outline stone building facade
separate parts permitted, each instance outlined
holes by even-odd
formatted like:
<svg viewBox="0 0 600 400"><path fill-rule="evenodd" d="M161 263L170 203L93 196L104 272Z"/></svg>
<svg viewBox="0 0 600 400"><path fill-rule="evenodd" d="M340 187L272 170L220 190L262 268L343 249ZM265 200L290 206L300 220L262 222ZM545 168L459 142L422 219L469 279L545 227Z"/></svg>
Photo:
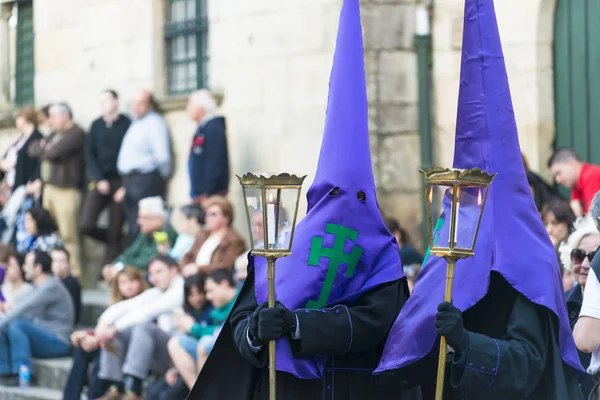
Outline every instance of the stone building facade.
<svg viewBox="0 0 600 400"><path fill-rule="evenodd" d="M249 170L285 171L309 175L304 187L310 185L317 161L324 122L329 78L341 0L207 0L208 61L207 66L208 86L224 93L222 112L227 116L229 145L233 173L241 174ZM63 99L73 106L76 121L86 128L98 113L97 96L103 88L114 88L122 95L123 109L138 88L150 88L160 99L171 129L176 154L177 170L170 187L170 203L177 206L188 201L187 158L190 140L194 127L185 114L185 95L169 96L166 68L165 21L171 3L196 0L33 0L33 20L35 65L34 84L36 106ZM418 131L417 62L413 42L415 27L415 0L361 0L369 106L371 148L380 204L385 214L399 218L419 244L421 216L420 137ZM534 169L541 167L547 157L554 132L552 62L553 0L503 0L496 3L523 149ZM431 11L433 32L433 70L434 159L438 164L450 165L452 161L462 24L463 0L439 0ZM0 110L10 116L15 93L15 26L5 17L12 15L12 0L1 0L3 13L0 22L0 88L7 101L0 101ZM15 136L9 118L5 118L0 133L0 147L5 148ZM231 195L241 216L241 195L236 179L232 176ZM236 226L245 233L242 218L237 218Z"/></svg>

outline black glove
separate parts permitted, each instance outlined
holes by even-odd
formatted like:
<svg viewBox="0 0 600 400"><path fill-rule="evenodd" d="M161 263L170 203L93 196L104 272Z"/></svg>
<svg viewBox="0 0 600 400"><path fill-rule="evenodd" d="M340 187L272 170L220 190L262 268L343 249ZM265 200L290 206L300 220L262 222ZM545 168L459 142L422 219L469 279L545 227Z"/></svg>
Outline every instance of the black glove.
<svg viewBox="0 0 600 400"><path fill-rule="evenodd" d="M294 335L295 337L297 321L295 313L286 308L283 304L277 301L275 305L275 308L280 311L284 323L283 334L290 336L292 339Z"/></svg>
<svg viewBox="0 0 600 400"><path fill-rule="evenodd" d="M468 334L463 325L462 316L462 312L457 308L448 302L441 302L438 307L438 312L436 315L436 331L438 335L445 336L448 344L459 354L464 353L468 346Z"/></svg>
<svg viewBox="0 0 600 400"><path fill-rule="evenodd" d="M254 346L260 346L263 344L257 342L258 328L258 324L259 314L261 310L268 307L268 303L264 302L255 309L251 315L249 320L248 331L249 337L252 342Z"/></svg>
<svg viewBox="0 0 600 400"><path fill-rule="evenodd" d="M254 346L262 346L266 344L270 341L279 339L282 335L284 330L284 321L281 312L275 308L268 308L267 303L262 303L252 314L250 319L249 334Z"/></svg>

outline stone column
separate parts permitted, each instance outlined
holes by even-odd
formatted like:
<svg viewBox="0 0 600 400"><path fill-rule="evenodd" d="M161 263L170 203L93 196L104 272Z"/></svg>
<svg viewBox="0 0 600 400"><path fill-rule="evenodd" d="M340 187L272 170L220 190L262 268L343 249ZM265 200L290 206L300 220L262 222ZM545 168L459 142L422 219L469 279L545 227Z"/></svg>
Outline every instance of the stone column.
<svg viewBox="0 0 600 400"><path fill-rule="evenodd" d="M10 107L10 58L9 27L8 21L12 13L12 5L6 4L0 4L0 109Z"/></svg>

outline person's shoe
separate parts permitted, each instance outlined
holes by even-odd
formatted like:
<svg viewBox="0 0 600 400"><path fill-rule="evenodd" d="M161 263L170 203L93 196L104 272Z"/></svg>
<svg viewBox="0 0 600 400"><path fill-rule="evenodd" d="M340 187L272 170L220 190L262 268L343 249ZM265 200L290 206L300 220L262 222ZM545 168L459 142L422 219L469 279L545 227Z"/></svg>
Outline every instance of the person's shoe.
<svg viewBox="0 0 600 400"><path fill-rule="evenodd" d="M101 397L96 400L123 400L123 394L122 394L112 388Z"/></svg>

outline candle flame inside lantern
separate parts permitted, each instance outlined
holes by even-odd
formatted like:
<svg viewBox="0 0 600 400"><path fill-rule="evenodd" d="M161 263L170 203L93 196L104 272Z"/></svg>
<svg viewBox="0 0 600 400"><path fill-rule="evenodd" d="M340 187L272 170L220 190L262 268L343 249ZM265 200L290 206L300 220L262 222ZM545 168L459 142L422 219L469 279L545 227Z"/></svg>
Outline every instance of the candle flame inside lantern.
<svg viewBox="0 0 600 400"><path fill-rule="evenodd" d="M429 188L429 192L428 199L429 203L432 203L433 197L433 188L431 185Z"/></svg>
<svg viewBox="0 0 600 400"><path fill-rule="evenodd" d="M482 205L482 195L481 188L479 188L478 193L477 205L480 206Z"/></svg>

